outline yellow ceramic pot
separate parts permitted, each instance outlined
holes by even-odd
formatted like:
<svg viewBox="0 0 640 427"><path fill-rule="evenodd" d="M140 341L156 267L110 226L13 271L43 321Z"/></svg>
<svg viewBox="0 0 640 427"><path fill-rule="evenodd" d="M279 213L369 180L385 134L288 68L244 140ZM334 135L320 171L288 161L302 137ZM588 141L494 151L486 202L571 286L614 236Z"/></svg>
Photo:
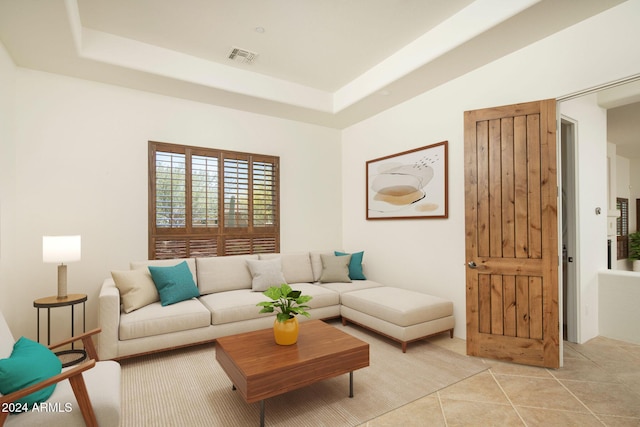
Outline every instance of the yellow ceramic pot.
<svg viewBox="0 0 640 427"><path fill-rule="evenodd" d="M274 332L275 342L280 345L292 345L296 343L298 338L299 326L296 316L283 322L281 322L276 319L274 322Z"/></svg>

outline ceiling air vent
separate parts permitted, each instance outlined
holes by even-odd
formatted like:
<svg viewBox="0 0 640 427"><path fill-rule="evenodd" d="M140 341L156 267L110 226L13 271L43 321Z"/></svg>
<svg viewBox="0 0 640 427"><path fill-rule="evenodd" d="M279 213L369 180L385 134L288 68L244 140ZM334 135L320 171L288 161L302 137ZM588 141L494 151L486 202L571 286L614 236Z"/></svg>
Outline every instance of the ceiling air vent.
<svg viewBox="0 0 640 427"><path fill-rule="evenodd" d="M240 48L234 47L229 54L228 58L237 62L243 63L250 64L258 57L258 53L248 51Z"/></svg>

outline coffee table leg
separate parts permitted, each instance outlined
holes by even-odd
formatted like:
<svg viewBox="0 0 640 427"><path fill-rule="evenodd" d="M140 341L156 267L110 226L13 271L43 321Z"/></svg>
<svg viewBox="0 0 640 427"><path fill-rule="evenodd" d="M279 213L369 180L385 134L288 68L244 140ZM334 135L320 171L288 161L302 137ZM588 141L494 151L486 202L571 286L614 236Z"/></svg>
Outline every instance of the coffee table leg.
<svg viewBox="0 0 640 427"><path fill-rule="evenodd" d="M353 372L352 370L349 374L349 397L352 398L353 398L354 395L353 390Z"/></svg>
<svg viewBox="0 0 640 427"><path fill-rule="evenodd" d="M260 427L264 427L265 423L265 404L264 399L260 401Z"/></svg>

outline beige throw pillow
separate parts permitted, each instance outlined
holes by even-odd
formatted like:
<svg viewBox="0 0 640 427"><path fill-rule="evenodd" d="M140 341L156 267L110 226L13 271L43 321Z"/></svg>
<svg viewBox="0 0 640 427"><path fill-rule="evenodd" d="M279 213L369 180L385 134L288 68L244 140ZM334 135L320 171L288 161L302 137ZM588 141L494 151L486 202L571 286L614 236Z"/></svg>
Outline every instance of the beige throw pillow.
<svg viewBox="0 0 640 427"><path fill-rule="evenodd" d="M126 271L112 271L111 274L114 280L115 284L119 291L125 313L129 313L135 310L160 300L156 287L148 270L130 270Z"/></svg>
<svg viewBox="0 0 640 427"><path fill-rule="evenodd" d="M321 283L336 282L351 282L349 275L349 264L351 259L351 255L339 256L323 254L320 254L322 265L322 272L319 280Z"/></svg>
<svg viewBox="0 0 640 427"><path fill-rule="evenodd" d="M247 260L248 267L252 276L252 291L264 291L273 286L278 286L286 282L281 269L281 258L275 258L268 260Z"/></svg>

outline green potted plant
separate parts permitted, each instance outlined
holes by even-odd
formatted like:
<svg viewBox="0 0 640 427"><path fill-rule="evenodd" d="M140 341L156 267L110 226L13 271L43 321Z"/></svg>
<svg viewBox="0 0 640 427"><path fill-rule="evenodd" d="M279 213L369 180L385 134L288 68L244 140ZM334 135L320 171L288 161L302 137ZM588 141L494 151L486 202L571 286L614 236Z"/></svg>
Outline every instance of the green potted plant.
<svg viewBox="0 0 640 427"><path fill-rule="evenodd" d="M291 345L296 343L298 334L299 326L296 315L302 315L310 318L310 314L306 311L310 307L305 304L313 298L307 295L302 295L301 291L293 290L288 284L284 283L279 286L272 286L262 293L272 301L263 301L256 305L262 308L259 313L271 313L278 310L274 324L274 335L276 343L282 345Z"/></svg>
<svg viewBox="0 0 640 427"><path fill-rule="evenodd" d="M633 271L640 271L640 231L637 231L628 235L629 248L628 259L633 262Z"/></svg>

